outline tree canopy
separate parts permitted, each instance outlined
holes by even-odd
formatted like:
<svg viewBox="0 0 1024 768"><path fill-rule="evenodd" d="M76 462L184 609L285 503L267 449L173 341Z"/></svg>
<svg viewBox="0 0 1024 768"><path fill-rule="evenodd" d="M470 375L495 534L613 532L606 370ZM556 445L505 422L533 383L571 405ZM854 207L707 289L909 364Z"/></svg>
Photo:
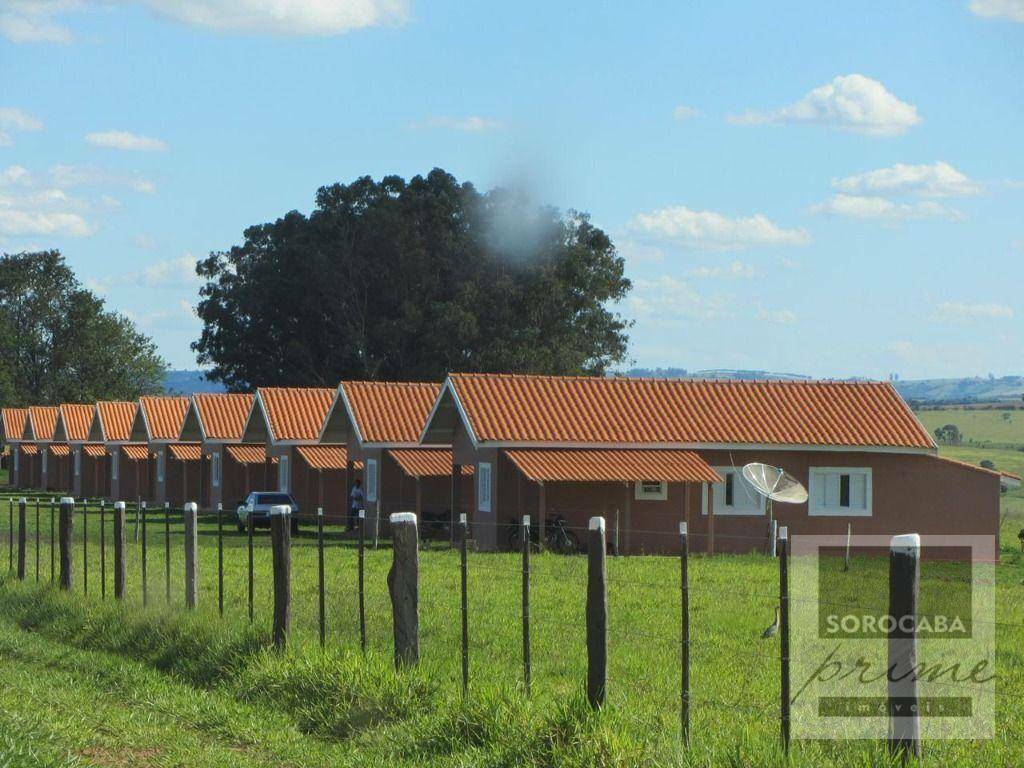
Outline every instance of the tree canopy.
<svg viewBox="0 0 1024 768"><path fill-rule="evenodd" d="M236 390L262 385L335 385L340 379L439 380L450 371L519 372L600 374L626 357L628 323L608 307L625 296L631 287L611 239L582 213L535 205L520 194L499 189L484 193L437 168L425 177L369 179L320 188L310 216L292 211L276 221L245 229L243 244L210 255L196 267L205 281L197 311L205 327L193 346L200 363L212 365L208 376Z"/></svg>
<svg viewBox="0 0 1024 768"><path fill-rule="evenodd" d="M69 402L92 402L102 399L136 399L140 394L161 392L166 365L150 339L137 331L128 317L104 309L104 301L82 287L58 250L0 256L0 402L4 407Z"/></svg>

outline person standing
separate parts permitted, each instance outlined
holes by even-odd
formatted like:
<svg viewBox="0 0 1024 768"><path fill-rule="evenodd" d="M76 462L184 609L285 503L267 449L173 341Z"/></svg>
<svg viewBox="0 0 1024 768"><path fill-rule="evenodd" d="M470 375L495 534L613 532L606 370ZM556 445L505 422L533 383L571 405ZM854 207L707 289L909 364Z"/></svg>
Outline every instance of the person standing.
<svg viewBox="0 0 1024 768"><path fill-rule="evenodd" d="M361 478L356 477L354 484L349 496L349 511L347 523L347 531L351 531L355 529L359 511L364 508L364 494L361 485Z"/></svg>

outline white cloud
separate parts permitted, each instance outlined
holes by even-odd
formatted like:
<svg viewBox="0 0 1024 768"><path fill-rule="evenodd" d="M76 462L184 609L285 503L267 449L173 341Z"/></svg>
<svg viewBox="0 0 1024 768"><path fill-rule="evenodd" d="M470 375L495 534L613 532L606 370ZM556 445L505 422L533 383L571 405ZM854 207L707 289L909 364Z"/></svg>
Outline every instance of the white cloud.
<svg viewBox="0 0 1024 768"><path fill-rule="evenodd" d="M811 213L835 215L853 218L881 220L893 223L914 219L943 218L955 221L961 220L965 217L961 212L931 201L921 201L913 203L897 203L882 197L836 194L824 202L814 205L809 209Z"/></svg>
<svg viewBox="0 0 1024 768"><path fill-rule="evenodd" d="M787 309L771 309L761 308L758 313L758 320L771 324L782 325L791 325L796 323L798 318L795 312Z"/></svg>
<svg viewBox="0 0 1024 768"><path fill-rule="evenodd" d="M56 186L65 187L88 186L113 186L126 187L142 194L153 194L157 191L155 184L137 174L117 172L92 166L57 165L50 168L50 176L52 181Z"/></svg>
<svg viewBox="0 0 1024 768"><path fill-rule="evenodd" d="M425 127L470 132L480 132L500 129L504 127L502 122L494 119L477 116L459 117L435 116L427 119Z"/></svg>
<svg viewBox="0 0 1024 768"><path fill-rule="evenodd" d="M31 175L21 166L9 166L0 176L0 235L21 237L42 235L49 236L65 235L78 237L92 235L98 227L84 217L93 208L87 202L70 196L62 189L50 187L36 187Z"/></svg>
<svg viewBox="0 0 1024 768"><path fill-rule="evenodd" d="M0 147L12 146L14 142L12 132L22 132L39 131L43 129L44 125L40 119L18 108L12 107L0 107ZM0 16L0 23L2 23L2 16Z"/></svg>
<svg viewBox="0 0 1024 768"><path fill-rule="evenodd" d="M144 234L140 234L132 237L132 244L138 248L145 250L149 250L155 247L155 241L151 236Z"/></svg>
<svg viewBox="0 0 1024 768"><path fill-rule="evenodd" d="M636 316L668 323L677 322L681 319L712 320L722 315L728 306L727 300L720 296L704 296L686 282L664 275L654 280L639 278L633 281L634 289L626 301Z"/></svg>
<svg viewBox="0 0 1024 768"><path fill-rule="evenodd" d="M972 0L969 6L970 10L976 15L988 18L1001 18L1024 23L1024 0Z"/></svg>
<svg viewBox="0 0 1024 768"><path fill-rule="evenodd" d="M111 131L93 132L86 135L86 141L94 146L129 151L162 151L167 149L167 145L163 140L134 134L126 131L112 130Z"/></svg>
<svg viewBox="0 0 1024 768"><path fill-rule="evenodd" d="M693 268L688 272L688 276L695 278L714 278L751 279L757 276L758 272L754 265L738 261L734 261L727 265L717 266L701 266Z"/></svg>
<svg viewBox="0 0 1024 768"><path fill-rule="evenodd" d="M695 211L683 206L671 206L635 216L629 226L633 233L667 244L689 249L722 250L734 250L765 245L806 245L810 240L809 235L803 229L783 229L761 214L745 217L732 217L712 211Z"/></svg>
<svg viewBox="0 0 1024 768"><path fill-rule="evenodd" d="M1013 309L1005 305L994 303L943 302L939 304L930 319L936 322L964 322L979 319L1011 319L1014 315Z"/></svg>
<svg viewBox="0 0 1024 768"><path fill-rule="evenodd" d="M0 173L0 186L22 186L24 187L33 186L35 182L34 178L28 170L21 166L15 165L9 166Z"/></svg>
<svg viewBox="0 0 1024 768"><path fill-rule="evenodd" d="M89 281L89 286L95 293L104 294L115 288L127 287L168 288L193 288L203 282L195 272L196 259L189 252L180 257L154 262L137 271L127 272L103 278L94 278Z"/></svg>
<svg viewBox="0 0 1024 768"><path fill-rule="evenodd" d="M878 81L860 74L836 76L830 83L814 89L801 99L793 104L771 111L750 110L742 115L728 117L729 122L738 124L803 123L816 124L873 136L888 136L901 134L921 122L916 107L899 99Z"/></svg>
<svg viewBox="0 0 1024 768"><path fill-rule="evenodd" d="M921 164L915 165L898 163L888 168L883 168L843 178L833 179L831 184L832 188L854 195L868 194L881 195L911 195L930 198L977 195L983 191L983 186L945 162L939 161L933 164Z"/></svg>
<svg viewBox="0 0 1024 768"><path fill-rule="evenodd" d="M684 105L680 105L675 108L673 115L675 119L680 122L683 122L696 117L702 114L695 108Z"/></svg>
<svg viewBox="0 0 1024 768"><path fill-rule="evenodd" d="M388 24L401 24L409 17L408 0L121 0L146 7L163 16L191 26L229 32L291 36L335 36L355 29ZM69 12L109 4L109 0L3 0L0 10L0 35L19 43L37 42L66 43L73 38L71 30L61 22L61 16Z"/></svg>

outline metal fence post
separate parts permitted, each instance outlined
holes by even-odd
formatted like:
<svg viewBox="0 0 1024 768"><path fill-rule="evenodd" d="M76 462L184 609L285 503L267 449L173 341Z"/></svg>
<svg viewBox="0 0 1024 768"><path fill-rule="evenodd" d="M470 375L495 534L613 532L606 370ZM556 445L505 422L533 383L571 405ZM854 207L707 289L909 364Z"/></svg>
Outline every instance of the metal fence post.
<svg viewBox="0 0 1024 768"><path fill-rule="evenodd" d="M56 505L51 497L50 506L50 580L52 584L56 579L56 531L57 527L56 512Z"/></svg>
<svg viewBox="0 0 1024 768"><path fill-rule="evenodd" d="M416 515L410 511L390 514L393 548L393 559L387 580L391 600L394 629L394 656L396 667L417 664L419 659L418 566L418 533Z"/></svg>
<svg viewBox="0 0 1024 768"><path fill-rule="evenodd" d="M37 496L35 504L35 579L37 583L40 581L40 550L41 540L40 517L40 501Z"/></svg>
<svg viewBox="0 0 1024 768"><path fill-rule="evenodd" d="M248 614L250 623L254 622L254 518L253 512L249 512L247 516L247 536L248 558Z"/></svg>
<svg viewBox="0 0 1024 768"><path fill-rule="evenodd" d="M274 646L281 650L285 648L290 627L290 612L291 592L290 586L291 564L291 505L276 505L271 507L270 514L273 567L274 601L273 626Z"/></svg>
<svg viewBox="0 0 1024 768"><path fill-rule="evenodd" d="M361 650L365 653L366 647L365 597L364 586L365 552L365 510L361 508L358 512L358 523L359 527L358 536L358 603L360 642Z"/></svg>
<svg viewBox="0 0 1024 768"><path fill-rule="evenodd" d="M83 519L82 534L83 556L82 566L83 564L83 593L88 595L88 520L87 516L88 512L88 502L83 499L82 508Z"/></svg>
<svg viewBox="0 0 1024 768"><path fill-rule="evenodd" d="M782 526L779 533L780 614L780 625L779 629L780 643L781 684L780 702L781 735L784 751L788 754L790 746L790 616L788 572L789 550L788 527Z"/></svg>
<svg viewBox="0 0 1024 768"><path fill-rule="evenodd" d="M462 685L463 695L468 694L469 674L469 644L468 619L468 526L466 513L459 513L460 542L461 601L461 613L462 635L461 639L462 661Z"/></svg>
<svg viewBox="0 0 1024 768"><path fill-rule="evenodd" d="M100 551L101 599L105 599L106 591L106 536L105 529L106 525L105 520L105 501L100 501Z"/></svg>
<svg viewBox="0 0 1024 768"><path fill-rule="evenodd" d="M589 520L587 603L587 647L588 655L587 696L590 706L594 709L598 709L604 705L606 697L607 677L607 632L608 616L605 519L601 517L593 517Z"/></svg>
<svg viewBox="0 0 1024 768"><path fill-rule="evenodd" d="M917 665L917 626L919 582L920 536L915 533L896 536L891 539L890 552L889 583L888 679L889 753L906 761L910 757L921 758L921 748L917 676L914 672Z"/></svg>
<svg viewBox="0 0 1024 768"><path fill-rule="evenodd" d="M185 604L187 609L195 609L198 600L198 506L194 501L185 504L183 509L184 527L184 540L185 588Z"/></svg>
<svg viewBox="0 0 1024 768"><path fill-rule="evenodd" d="M114 537L114 595L116 600L123 600L125 591L126 575L125 549L126 543L125 516L126 504L122 501L116 501L114 505L113 533Z"/></svg>
<svg viewBox="0 0 1024 768"><path fill-rule="evenodd" d="M148 604L147 557L147 504L144 500L136 511L136 518L137 522L141 521L141 572L143 607ZM136 529L137 541L139 534L140 528L137 525Z"/></svg>
<svg viewBox="0 0 1024 768"><path fill-rule="evenodd" d="M320 646L324 647L326 638L325 615L325 577L324 554L324 526L323 507L317 507L317 536L318 558L318 609Z"/></svg>
<svg viewBox="0 0 1024 768"><path fill-rule="evenodd" d="M223 507L221 503L217 504L217 543L218 565L218 610L221 617L223 616L224 608L223 569Z"/></svg>
<svg viewBox="0 0 1024 768"><path fill-rule="evenodd" d="M688 747L690 743L690 621L689 598L688 569L688 526L686 522L679 522L680 546L681 608L681 728L683 744Z"/></svg>
<svg viewBox="0 0 1024 768"><path fill-rule="evenodd" d="M165 599L169 605L171 601L171 569L170 516L170 507L169 502L164 502L164 527L165 561Z"/></svg>
<svg viewBox="0 0 1024 768"><path fill-rule="evenodd" d="M60 589L64 591L70 591L72 587L72 540L74 499L70 497L62 497L60 504L60 528L59 532L60 548L60 572L59 581Z"/></svg>
<svg viewBox="0 0 1024 768"><path fill-rule="evenodd" d="M526 695L530 696L531 686L531 649L530 626L530 535L530 515L524 515L522 519L522 632L524 688Z"/></svg>
<svg viewBox="0 0 1024 768"><path fill-rule="evenodd" d="M24 580L26 573L27 537L27 500L23 498L19 500L18 516L17 547L18 552L17 561L17 580ZM11 532L13 536L13 528Z"/></svg>

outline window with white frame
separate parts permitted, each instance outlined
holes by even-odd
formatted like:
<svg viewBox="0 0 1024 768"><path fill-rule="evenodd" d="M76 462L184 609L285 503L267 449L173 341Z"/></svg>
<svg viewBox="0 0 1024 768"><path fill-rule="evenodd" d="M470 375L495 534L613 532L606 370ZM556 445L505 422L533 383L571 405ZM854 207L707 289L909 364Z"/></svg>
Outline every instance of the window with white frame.
<svg viewBox="0 0 1024 768"><path fill-rule="evenodd" d="M765 513L765 500L748 481L744 478L740 469L729 466L727 467L715 467L716 472L723 478L723 482L710 485L710 497L715 515L759 516ZM708 512L708 486L704 485L702 493L702 511L705 516Z"/></svg>
<svg viewBox="0 0 1024 768"><path fill-rule="evenodd" d="M375 459L367 459L365 463L366 486L365 491L365 498L367 502L376 502L378 494L378 461Z"/></svg>
<svg viewBox="0 0 1024 768"><path fill-rule="evenodd" d="M285 454L279 455L278 476L278 490L282 492L289 492L289 456Z"/></svg>
<svg viewBox="0 0 1024 768"><path fill-rule="evenodd" d="M210 456L211 478L212 486L216 488L221 486L221 457L219 452L212 452Z"/></svg>
<svg viewBox="0 0 1024 768"><path fill-rule="evenodd" d="M477 464L477 509L481 512L491 512L492 500L492 467L490 463L482 462Z"/></svg>
<svg viewBox="0 0 1024 768"><path fill-rule="evenodd" d="M111 455L111 480L118 480L119 462L119 451L114 451Z"/></svg>
<svg viewBox="0 0 1024 768"><path fill-rule="evenodd" d="M81 476L81 461L82 455L80 447L74 451L74 473L76 477Z"/></svg>
<svg viewBox="0 0 1024 768"><path fill-rule="evenodd" d="M165 474L165 453L163 449L159 449L156 454L157 464L156 472L157 476L157 481L161 483L164 482Z"/></svg>
<svg viewBox="0 0 1024 768"><path fill-rule="evenodd" d="M809 473L809 494L808 511L809 515L860 516L870 516L872 512L872 470L868 468L828 467L811 467Z"/></svg>
<svg viewBox="0 0 1024 768"><path fill-rule="evenodd" d="M639 500L662 501L667 499L668 484L664 481L639 480L635 482L635 499Z"/></svg>

